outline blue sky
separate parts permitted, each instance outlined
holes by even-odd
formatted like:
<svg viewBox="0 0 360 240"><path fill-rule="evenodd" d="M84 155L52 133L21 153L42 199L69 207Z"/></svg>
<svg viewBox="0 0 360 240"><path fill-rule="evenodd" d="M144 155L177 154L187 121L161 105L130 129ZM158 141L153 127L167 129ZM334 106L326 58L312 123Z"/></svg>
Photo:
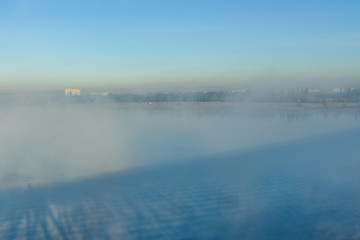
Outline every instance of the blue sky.
<svg viewBox="0 0 360 240"><path fill-rule="evenodd" d="M271 81L289 82L304 81L308 83L314 81L360 81L360 1L309 0L297 1L263 0L244 1L184 0L133 0L129 1L73 0L52 1L46 0L0 0L0 88L75 87L118 87L135 84L191 84L195 83L210 84L225 84Z"/></svg>

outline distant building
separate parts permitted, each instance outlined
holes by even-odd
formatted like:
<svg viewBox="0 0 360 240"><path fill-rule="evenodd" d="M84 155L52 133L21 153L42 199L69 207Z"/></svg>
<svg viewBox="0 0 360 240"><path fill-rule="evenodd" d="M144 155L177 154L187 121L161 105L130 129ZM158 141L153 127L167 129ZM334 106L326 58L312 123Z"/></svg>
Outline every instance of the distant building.
<svg viewBox="0 0 360 240"><path fill-rule="evenodd" d="M309 89L309 93L320 93L320 90L318 89Z"/></svg>
<svg viewBox="0 0 360 240"><path fill-rule="evenodd" d="M332 93L341 93L345 92L343 88L333 88L332 91Z"/></svg>
<svg viewBox="0 0 360 240"><path fill-rule="evenodd" d="M80 96L81 94L81 90L79 89L78 89L69 88L65 89L65 95L68 96Z"/></svg>

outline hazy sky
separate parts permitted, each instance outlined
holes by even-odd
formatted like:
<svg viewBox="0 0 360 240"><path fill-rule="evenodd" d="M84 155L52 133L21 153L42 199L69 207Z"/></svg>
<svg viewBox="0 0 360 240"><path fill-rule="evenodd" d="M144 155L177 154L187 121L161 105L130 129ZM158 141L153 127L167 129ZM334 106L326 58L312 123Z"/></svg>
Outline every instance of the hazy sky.
<svg viewBox="0 0 360 240"><path fill-rule="evenodd" d="M39 0L0 0L0 88L25 87L87 87L91 86L106 87L148 83L188 83L201 82L207 84L280 80L281 81L310 81L318 79L323 81L360 80L360 0L317 0L287 1L273 0L239 0L235 1L217 0L107 0L63 0L59 1Z"/></svg>

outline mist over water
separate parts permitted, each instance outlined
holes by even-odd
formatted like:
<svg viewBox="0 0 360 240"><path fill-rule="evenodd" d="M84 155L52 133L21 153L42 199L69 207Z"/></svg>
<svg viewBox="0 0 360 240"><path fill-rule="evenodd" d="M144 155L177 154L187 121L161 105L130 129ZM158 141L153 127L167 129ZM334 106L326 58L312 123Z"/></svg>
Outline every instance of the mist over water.
<svg viewBox="0 0 360 240"><path fill-rule="evenodd" d="M0 0L0 240L223 240L319 240L360 239L360 1L321 0L317 1L145 1L99 1Z"/></svg>
<svg viewBox="0 0 360 240"><path fill-rule="evenodd" d="M261 104L180 103L102 104L29 104L8 102L0 107L0 239L228 239L358 239L360 232L359 152L359 110L355 108L306 108Z"/></svg>
<svg viewBox="0 0 360 240"><path fill-rule="evenodd" d="M145 104L132 105L116 104L27 104L9 104L1 107L0 124L0 188L21 187L59 183L128 169L162 162L181 161L195 157L227 152L272 143L297 139L357 127L359 123L357 110L297 109L267 109L245 105L224 106L193 104L172 105L168 104L157 105Z"/></svg>

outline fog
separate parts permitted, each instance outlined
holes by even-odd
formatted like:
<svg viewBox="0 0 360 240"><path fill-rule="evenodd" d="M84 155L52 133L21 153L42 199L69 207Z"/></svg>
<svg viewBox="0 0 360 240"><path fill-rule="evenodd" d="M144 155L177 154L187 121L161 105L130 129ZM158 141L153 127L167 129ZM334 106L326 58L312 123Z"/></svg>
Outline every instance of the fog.
<svg viewBox="0 0 360 240"><path fill-rule="evenodd" d="M201 239L298 239L322 237L356 239L360 234L358 222L360 195L358 189L358 161L359 108L314 108L247 103L50 103L41 98L34 101L28 101L21 97L10 100L3 100L0 108L0 239L11 239L186 239L190 238Z"/></svg>
<svg viewBox="0 0 360 240"><path fill-rule="evenodd" d="M273 110L250 107L246 105L226 107L214 104L204 105L194 104L167 105L155 106L149 104L9 104L1 107L0 128L0 180L2 188L15 187L25 187L29 185L50 184L98 175L161 162L176 161L185 161L192 157L222 153L277 142L307 137L354 127L359 125L356 111L322 110Z"/></svg>

